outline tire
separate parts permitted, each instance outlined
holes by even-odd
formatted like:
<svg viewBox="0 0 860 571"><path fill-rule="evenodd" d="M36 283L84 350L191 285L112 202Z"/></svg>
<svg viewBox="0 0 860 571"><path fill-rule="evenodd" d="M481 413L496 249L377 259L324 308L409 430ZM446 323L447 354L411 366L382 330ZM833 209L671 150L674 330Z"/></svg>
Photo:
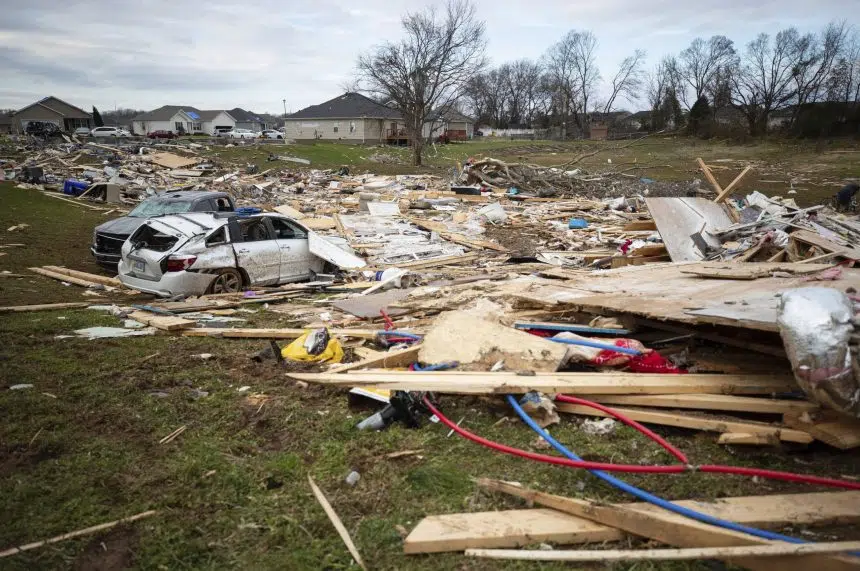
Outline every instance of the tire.
<svg viewBox="0 0 860 571"><path fill-rule="evenodd" d="M236 293L241 292L244 284L244 280L242 274L236 269L229 268L218 271L215 278L209 286L206 292L210 294L225 293Z"/></svg>

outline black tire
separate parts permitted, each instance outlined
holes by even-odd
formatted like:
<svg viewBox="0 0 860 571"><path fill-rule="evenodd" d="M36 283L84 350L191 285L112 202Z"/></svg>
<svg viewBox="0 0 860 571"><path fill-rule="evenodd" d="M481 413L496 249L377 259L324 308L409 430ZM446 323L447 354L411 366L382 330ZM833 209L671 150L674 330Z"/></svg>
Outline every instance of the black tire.
<svg viewBox="0 0 860 571"><path fill-rule="evenodd" d="M208 294L227 293L236 293L241 292L244 284L243 276L239 270L231 268L227 268L218 271L215 278L212 282L207 290Z"/></svg>

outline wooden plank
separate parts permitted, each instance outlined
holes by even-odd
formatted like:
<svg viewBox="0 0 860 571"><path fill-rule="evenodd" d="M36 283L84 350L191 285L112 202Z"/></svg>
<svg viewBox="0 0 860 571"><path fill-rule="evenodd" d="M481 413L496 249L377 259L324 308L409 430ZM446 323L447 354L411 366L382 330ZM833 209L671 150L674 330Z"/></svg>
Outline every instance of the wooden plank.
<svg viewBox="0 0 860 571"><path fill-rule="evenodd" d="M320 505L324 511L351 555L356 562L363 570L367 569L357 549L342 522L323 493L316 484L310 474L308 474L308 481L314 495Z"/></svg>
<svg viewBox="0 0 860 571"><path fill-rule="evenodd" d="M67 202L76 206L83 207L92 210L103 212L107 210L107 209L94 206L87 204L83 202L78 202L74 200L58 194L49 192L43 192L44 195L61 200Z"/></svg>
<svg viewBox="0 0 860 571"><path fill-rule="evenodd" d="M752 166L747 166L729 185L722 190L714 200L715 203L720 203L724 201L752 168Z"/></svg>
<svg viewBox="0 0 860 571"><path fill-rule="evenodd" d="M697 158L696 160L706 179L713 188L718 196L722 195L723 190L713 175L710 169L704 162L701 158Z"/></svg>
<svg viewBox="0 0 860 571"><path fill-rule="evenodd" d="M837 255L851 259L860 260L860 249L847 247L833 242L814 232L803 229L794 231L790 235L790 239L794 240L817 247L825 252L832 253L836 253Z"/></svg>
<svg viewBox="0 0 860 571"><path fill-rule="evenodd" d="M728 547L702 548L617 550L589 550L561 551L486 549L466 549L465 556L504 560L584 562L602 562L655 561L685 561L718 559L730 561L737 558L760 557L795 556L814 554L846 553L860 548L860 541L845 541L841 542L806 543L802 544L787 543Z"/></svg>
<svg viewBox="0 0 860 571"><path fill-rule="evenodd" d="M460 264L474 261L480 258L482 255L475 253L464 254L440 257L424 260L391 264L385 267L395 267L412 270L432 268L452 264Z"/></svg>
<svg viewBox="0 0 860 571"><path fill-rule="evenodd" d="M729 445L778 445L780 440L772 435L764 434L736 433L722 433L718 439L718 444Z"/></svg>
<svg viewBox="0 0 860 571"><path fill-rule="evenodd" d="M145 156L148 161L159 166L171 169L179 169L199 163L199 159L195 158L188 158L167 152L162 152L146 155Z"/></svg>
<svg viewBox="0 0 860 571"><path fill-rule="evenodd" d="M817 264L813 266L805 267L799 264L784 264L783 266L773 263L762 264L756 263L744 263L728 262L724 263L697 266L693 268L680 270L682 274L691 275L704 278L750 280L771 276L775 272L789 273L800 276L815 273L830 268L828 264Z"/></svg>
<svg viewBox="0 0 860 571"><path fill-rule="evenodd" d="M107 291L114 291L116 288L80 278L56 272L42 268L27 268L33 272L56 280L63 281L84 287L90 288L103 289Z"/></svg>
<svg viewBox="0 0 860 571"><path fill-rule="evenodd" d="M269 329L231 328L199 328L180 332L183 336L198 337L233 338L289 339L295 339L304 334L309 329L279 329L275 328ZM330 334L340 337L350 337L366 339L374 339L379 330L353 329L329 329Z"/></svg>
<svg viewBox="0 0 860 571"><path fill-rule="evenodd" d="M452 371L418 372L394 372L382 370L354 371L347 374L315 373L287 373L291 378L315 383L339 386L370 386L393 390L420 390L462 394L490 394L525 393L534 390L550 393L593 394L672 394L680 393L735 394L767 394L796 390L795 380L789 376L747 375L715 375L699 374L675 375L624 373L554 373L538 372L529 376L506 372L489 373ZM212 329L201 329L183 333L192 335Z"/></svg>
<svg viewBox="0 0 860 571"><path fill-rule="evenodd" d="M335 220L331 217L325 216L309 218L303 218L298 222L301 224L312 230L327 230L336 228Z"/></svg>
<svg viewBox="0 0 860 571"><path fill-rule="evenodd" d="M742 412L773 414L782 414L792 412L814 411L820 408L818 404L803 400L785 400L727 395L703 394L667 394L665 395L577 395L585 399L605 404L613 404L653 407Z"/></svg>
<svg viewBox="0 0 860 571"><path fill-rule="evenodd" d="M653 230L657 229L655 222L652 220L635 220L637 221L632 221L623 226L621 230L628 231Z"/></svg>
<svg viewBox="0 0 860 571"><path fill-rule="evenodd" d="M841 449L851 449L860 446L860 420L856 419L845 418L830 410L823 410L814 414L799 412L789 412L783 416L783 421L789 426L808 432L815 438L831 446Z"/></svg>
<svg viewBox="0 0 860 571"><path fill-rule="evenodd" d="M731 421L710 417L705 418L674 413L622 408L614 408L614 410L642 423L655 424L724 433L724 432L773 435L783 441L807 444L813 442L813 436L806 432L789 428L784 428L763 423ZM585 406L565 403L557 403L557 411L590 416L611 416L602 411Z"/></svg>
<svg viewBox="0 0 860 571"><path fill-rule="evenodd" d="M301 212L290 206L286 204L278 206L273 209L279 213L299 221L306 216Z"/></svg>
<svg viewBox="0 0 860 571"><path fill-rule="evenodd" d="M716 547L750 545L768 545L772 542L750 535L705 524L670 512L662 511L648 513L637 510L548 494L495 480L479 479L478 484L483 488L509 494L545 506L670 545L685 547ZM807 571L812 568L818 571L857 570L857 560L852 558L818 555L776 557L765 560L750 558L736 558L732 562L757 571Z"/></svg>
<svg viewBox="0 0 860 571"><path fill-rule="evenodd" d="M108 286L123 288L124 286L118 278L99 275L70 269L58 266L43 266L44 269L69 276L75 277Z"/></svg>
<svg viewBox="0 0 860 571"><path fill-rule="evenodd" d="M344 373L348 371L356 369L380 367L385 368L403 367L412 364L418 360L418 352L421 346L419 343L408 348L384 353L370 357L360 361L340 366L330 370L329 373Z"/></svg>
<svg viewBox="0 0 860 571"><path fill-rule="evenodd" d="M196 326L196 322L179 317L153 314L145 311L135 311L130 314L129 318L140 322L164 331L175 331L190 328Z"/></svg>
<svg viewBox="0 0 860 571"><path fill-rule="evenodd" d="M549 509L527 509L434 515L428 516L421 520L404 541L404 552L409 554L459 551L469 548L488 548L517 547L539 542L551 542L561 544L574 544L621 540L625 536L621 530L601 525L576 516ZM741 524L775 530L787 524L798 526L818 526L860 523L860 491L859 491L736 497L709 501L687 500L673 502L678 505ZM660 510L651 504L637 502L616 505L647 512Z"/></svg>
<svg viewBox="0 0 860 571"><path fill-rule="evenodd" d="M68 303L62 303L40 304L16 306L10 306L0 307L0 313L32 312L35 311L48 311L64 309L83 308L92 304L88 302L72 302Z"/></svg>

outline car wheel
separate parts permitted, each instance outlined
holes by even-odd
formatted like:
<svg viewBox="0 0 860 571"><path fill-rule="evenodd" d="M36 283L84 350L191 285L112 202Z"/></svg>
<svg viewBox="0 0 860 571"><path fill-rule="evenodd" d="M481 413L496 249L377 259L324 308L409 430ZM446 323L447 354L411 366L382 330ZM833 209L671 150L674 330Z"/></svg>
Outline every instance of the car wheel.
<svg viewBox="0 0 860 571"><path fill-rule="evenodd" d="M241 292L244 280L240 272L235 269L221 269L218 273L206 292L212 294L227 293L234 293Z"/></svg>

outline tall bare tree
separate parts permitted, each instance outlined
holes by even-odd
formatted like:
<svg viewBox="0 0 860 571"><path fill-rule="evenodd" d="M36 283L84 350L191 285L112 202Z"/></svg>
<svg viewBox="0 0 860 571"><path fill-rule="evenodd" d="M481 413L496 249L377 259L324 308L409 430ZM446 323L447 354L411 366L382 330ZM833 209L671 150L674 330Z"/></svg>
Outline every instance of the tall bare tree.
<svg viewBox="0 0 860 571"><path fill-rule="evenodd" d="M485 53L485 23L478 19L474 5L468 0L449 0L440 14L432 7L420 12L407 14L402 20L404 38L396 43L388 42L361 56L357 65L359 79L369 92L387 97L403 117L406 131L413 149L413 165L421 165L424 145L423 127L429 115L436 109L448 109L461 95L462 89L469 79L479 74L486 65Z"/></svg>
<svg viewBox="0 0 860 571"><path fill-rule="evenodd" d="M843 23L830 23L819 35L809 34L797 37L795 47L796 52L795 57L797 61L792 71L796 92L796 104L793 109L791 123L795 124L802 105L815 102L826 97L826 83L838 58L842 53L848 39L849 31L848 27Z"/></svg>
<svg viewBox="0 0 860 571"><path fill-rule="evenodd" d="M644 84L644 71L643 67L646 55L645 51L637 49L633 55L629 56L622 61L617 72L611 81L611 90L610 95L604 107L603 113L605 115L611 112L616 100L620 95L630 100L634 100L639 99L641 90Z"/></svg>
<svg viewBox="0 0 860 571"><path fill-rule="evenodd" d="M796 29L790 28L778 32L772 42L770 35L764 33L748 44L742 59L735 70L730 74L732 87L732 105L742 112L748 123L751 135L760 135L766 132L771 113L784 108L795 100L797 92L793 74L798 61L798 33Z"/></svg>
<svg viewBox="0 0 860 571"><path fill-rule="evenodd" d="M715 76L720 69L731 65L736 55L732 40L717 34L706 41L701 38L694 39L690 46L681 52L675 71L679 77L693 92L693 98L687 98L687 89L679 88L680 96L689 109L698 99L705 95Z"/></svg>
<svg viewBox="0 0 860 571"><path fill-rule="evenodd" d="M844 103L860 104L860 32L853 30L846 40L842 53L830 72L826 85L826 97L828 101Z"/></svg>
<svg viewBox="0 0 860 571"><path fill-rule="evenodd" d="M600 77L596 61L597 40L592 32L571 30L557 43L550 47L544 58L547 72L554 87L558 92L557 97L563 125L565 128L569 119L573 119L583 132L588 132L588 118L589 104L596 91ZM563 137L567 136L566 129L563 129Z"/></svg>

